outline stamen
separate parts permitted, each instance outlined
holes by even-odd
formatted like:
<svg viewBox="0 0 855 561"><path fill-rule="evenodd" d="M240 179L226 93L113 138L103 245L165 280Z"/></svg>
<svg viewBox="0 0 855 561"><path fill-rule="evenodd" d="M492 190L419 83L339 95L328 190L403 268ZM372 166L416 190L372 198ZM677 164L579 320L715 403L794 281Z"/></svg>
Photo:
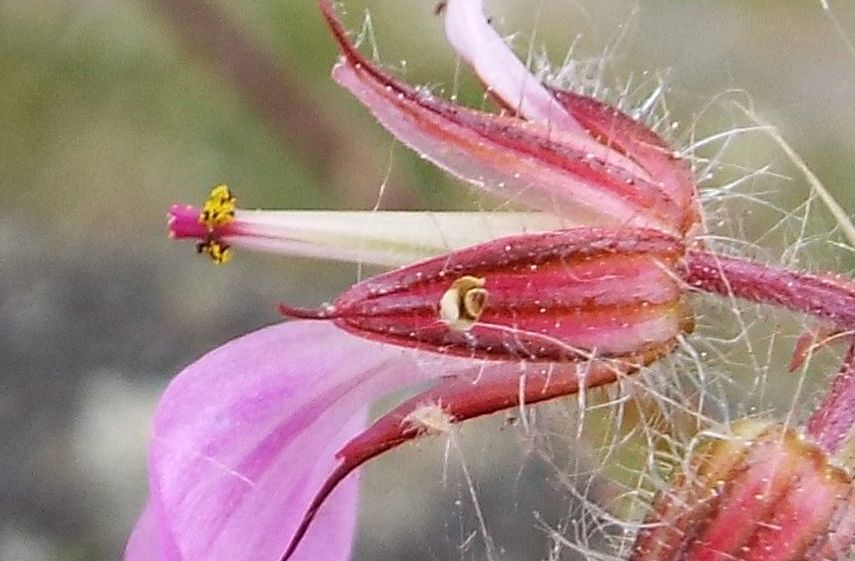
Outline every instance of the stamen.
<svg viewBox="0 0 855 561"><path fill-rule="evenodd" d="M232 193L227 185L221 184L214 187L204 205L199 217L199 223L205 225L210 231L215 228L220 227L233 221L235 216L236 202L236 198Z"/></svg>
<svg viewBox="0 0 855 561"><path fill-rule="evenodd" d="M468 330L478 321L486 306L488 291L484 288L486 279L472 276L463 276L454 281L451 287L442 295L439 305L440 318L452 328L464 331Z"/></svg>
<svg viewBox="0 0 855 561"><path fill-rule="evenodd" d="M234 221L236 205L236 198L226 184L219 184L212 189L198 217L198 223L205 227L206 233L202 241L197 244L197 253L206 254L217 264L222 264L227 262L232 258L233 252L228 244L222 241L216 230Z"/></svg>
<svg viewBox="0 0 855 561"><path fill-rule="evenodd" d="M169 230L172 237L178 239L191 239L204 242L212 237L235 250L239 248L296 256L338 260L389 267L399 267L498 237L573 227L573 223L545 213L507 212L319 211L284 211L246 210L235 207L234 197L216 191L204 206L173 205L169 213Z"/></svg>
<svg viewBox="0 0 855 561"><path fill-rule="evenodd" d="M198 254L206 254L217 264L222 264L227 262L233 257L233 252L228 244L224 243L212 233L205 237L204 241L198 242L196 246Z"/></svg>

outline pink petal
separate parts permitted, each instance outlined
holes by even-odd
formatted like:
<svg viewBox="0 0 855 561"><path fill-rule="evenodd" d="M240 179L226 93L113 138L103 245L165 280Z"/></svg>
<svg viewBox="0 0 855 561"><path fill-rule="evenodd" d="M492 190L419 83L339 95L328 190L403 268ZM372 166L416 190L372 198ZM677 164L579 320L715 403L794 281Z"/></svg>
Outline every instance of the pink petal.
<svg viewBox="0 0 855 561"><path fill-rule="evenodd" d="M163 522L157 504L150 500L146 505L131 534L125 552L124 561L170 561L180 559L180 555Z"/></svg>
<svg viewBox="0 0 855 561"><path fill-rule="evenodd" d="M584 133L554 129L540 123L523 121L514 117L488 114L452 104L400 82L371 63L354 48L328 1L321 0L320 4L344 55L344 61L334 68L333 77L359 99L392 134L440 167L459 177L506 199L511 199L567 218L578 224L646 226L677 234L685 220L684 211L661 186L651 182L648 172L630 158Z"/></svg>
<svg viewBox="0 0 855 561"><path fill-rule="evenodd" d="M483 13L483 0L447 0L444 9L444 25L446 37L457 52L474 70L481 80L489 87L489 91L508 109L530 121L535 121L563 130L585 133L585 129L558 103L554 97L528 70L491 26Z"/></svg>
<svg viewBox="0 0 855 561"><path fill-rule="evenodd" d="M420 369L406 352L355 338L328 324L295 322L269 327L236 340L207 354L178 375L168 388L157 409L150 458L151 500L129 543L125 561L141 559L179 561L278 561L311 499L336 464L335 451L364 428L364 408L377 398L424 376L445 373L438 369ZM321 520L296 553L297 560L343 560L349 557L354 526L356 499L356 479L350 479L334 494L318 515Z"/></svg>

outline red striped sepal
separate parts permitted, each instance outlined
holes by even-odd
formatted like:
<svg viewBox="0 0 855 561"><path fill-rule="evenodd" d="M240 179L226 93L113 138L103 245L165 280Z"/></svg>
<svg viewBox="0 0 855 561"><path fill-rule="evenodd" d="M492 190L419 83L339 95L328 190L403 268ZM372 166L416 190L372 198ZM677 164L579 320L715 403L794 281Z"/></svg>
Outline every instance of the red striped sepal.
<svg viewBox="0 0 855 561"><path fill-rule="evenodd" d="M681 241L664 233L646 229L578 228L501 238L402 268L359 283L343 294L334 304L316 312L282 306L284 315L333 320L343 329L370 339L449 354L499 360L554 361L586 360L593 357L633 359L660 353L682 332L691 331L692 319L683 298L684 289L675 271L685 250Z"/></svg>

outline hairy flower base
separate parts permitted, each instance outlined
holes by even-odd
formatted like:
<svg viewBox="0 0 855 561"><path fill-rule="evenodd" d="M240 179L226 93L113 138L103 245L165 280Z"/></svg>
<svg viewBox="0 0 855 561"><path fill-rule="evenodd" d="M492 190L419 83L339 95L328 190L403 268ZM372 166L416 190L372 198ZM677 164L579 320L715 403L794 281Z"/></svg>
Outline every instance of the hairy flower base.
<svg viewBox="0 0 855 561"><path fill-rule="evenodd" d="M284 314L304 318L331 319L344 329L367 338L449 354L501 360L559 361L633 357L659 351L693 326L690 311L683 301L684 291L675 269L683 254L683 243L671 236L651 230L633 229L576 228L545 233L503 238L399 269L355 285L331 306L315 312L282 306Z"/></svg>
<svg viewBox="0 0 855 561"><path fill-rule="evenodd" d="M731 433L701 444L686 462L685 469L674 477L671 487L657 498L651 515L636 539L632 561L702 561L722 560L785 561L807 559L846 559L852 538L851 529L853 510L851 479L842 469L830 465L828 457L816 446L803 440L794 430L777 424L756 420L743 420L734 424Z"/></svg>

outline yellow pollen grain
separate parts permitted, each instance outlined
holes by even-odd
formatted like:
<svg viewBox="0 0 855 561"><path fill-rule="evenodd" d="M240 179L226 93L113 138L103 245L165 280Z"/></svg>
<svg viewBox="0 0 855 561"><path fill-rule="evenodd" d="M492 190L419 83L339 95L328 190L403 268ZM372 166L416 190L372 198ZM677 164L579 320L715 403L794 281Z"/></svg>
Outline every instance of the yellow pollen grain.
<svg viewBox="0 0 855 561"><path fill-rule="evenodd" d="M199 223L204 225L210 230L228 224L234 220L236 205L236 198L230 190L228 186L223 183L214 187L211 191L208 198L205 202L199 216Z"/></svg>
<svg viewBox="0 0 855 561"><path fill-rule="evenodd" d="M217 264L222 264L227 262L231 259L233 252L228 245L220 239L216 229L228 224L234 220L236 205L236 198L226 184L220 184L213 188L203 206L198 219L199 223L205 226L208 232L207 236L197 246L197 251L201 254L206 254Z"/></svg>
<svg viewBox="0 0 855 561"><path fill-rule="evenodd" d="M229 246L220 241L212 237L197 245L197 251L201 254L206 254L217 264L222 264L227 262L232 258L233 252Z"/></svg>

